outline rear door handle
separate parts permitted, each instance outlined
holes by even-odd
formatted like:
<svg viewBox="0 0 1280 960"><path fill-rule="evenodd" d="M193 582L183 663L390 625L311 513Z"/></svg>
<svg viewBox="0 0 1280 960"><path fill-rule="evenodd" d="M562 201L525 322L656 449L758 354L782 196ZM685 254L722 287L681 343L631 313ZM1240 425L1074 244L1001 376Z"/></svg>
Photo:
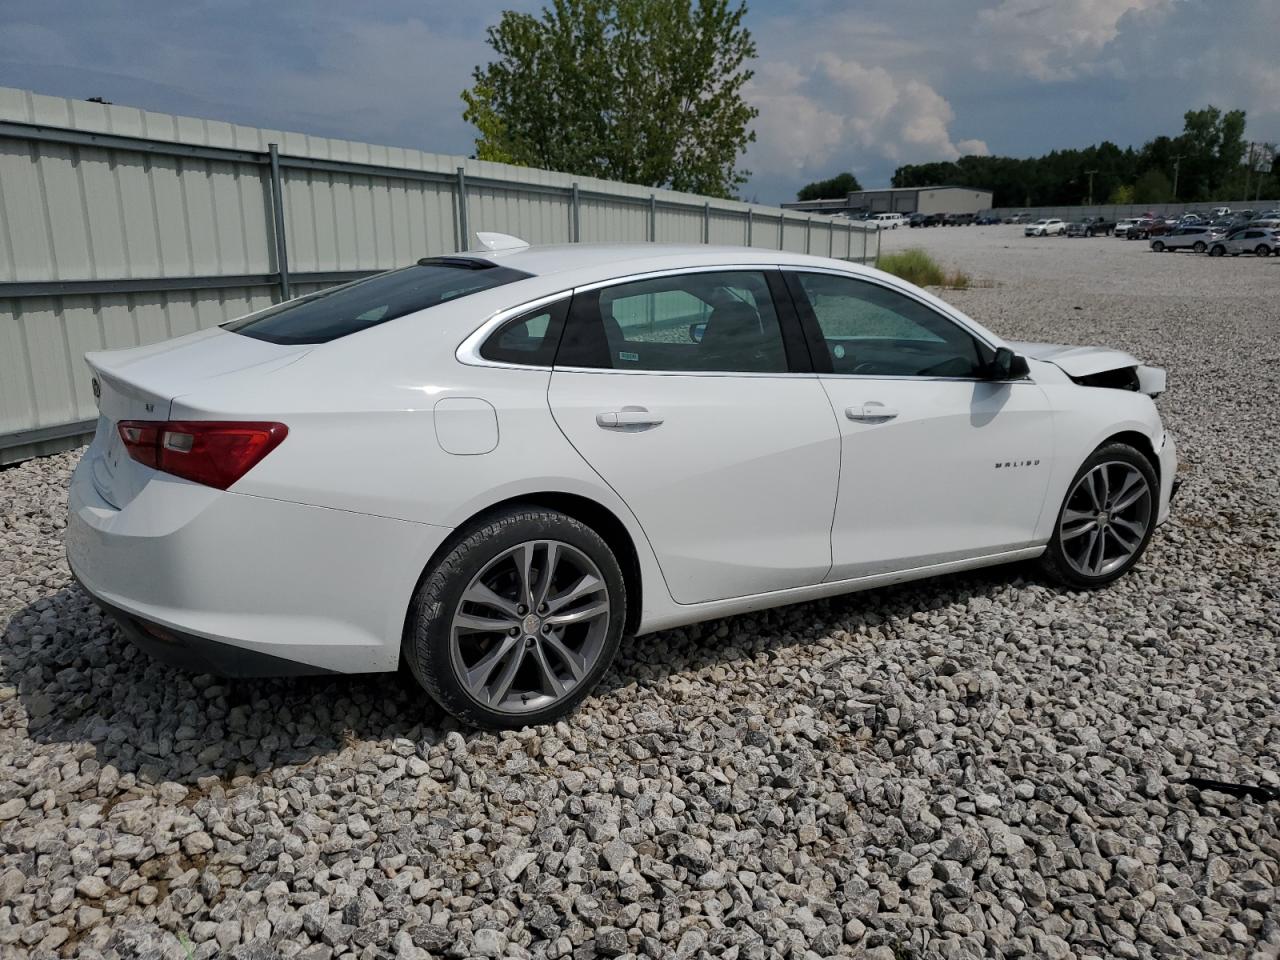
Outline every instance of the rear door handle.
<svg viewBox="0 0 1280 960"><path fill-rule="evenodd" d="M880 423L890 421L898 416L898 410L875 401L854 405L846 408L845 413L846 417L852 421L866 423Z"/></svg>
<svg viewBox="0 0 1280 960"><path fill-rule="evenodd" d="M595 420L601 428L623 430L640 430L656 427L665 422L663 418L641 406L626 406L619 410L597 413Z"/></svg>

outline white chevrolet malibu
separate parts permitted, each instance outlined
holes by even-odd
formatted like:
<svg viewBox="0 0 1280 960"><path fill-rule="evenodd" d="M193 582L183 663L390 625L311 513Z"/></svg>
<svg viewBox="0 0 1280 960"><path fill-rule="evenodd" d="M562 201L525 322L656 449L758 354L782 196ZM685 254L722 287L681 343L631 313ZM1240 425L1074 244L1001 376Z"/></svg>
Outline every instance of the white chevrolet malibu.
<svg viewBox="0 0 1280 960"><path fill-rule="evenodd" d="M1176 452L1151 400L1164 388L1164 372L1113 350L1007 342L932 295L882 272L836 260L738 247L625 245L531 247L514 238L484 234L482 251L428 259L160 344L88 355L101 410L96 435L71 480L67 549L72 572L136 643L172 663L229 676L396 670L402 660L439 704L469 723L497 727L544 722L567 713L590 691L625 638L711 618L978 567L1037 558L1049 575L1075 589L1102 586L1134 566L1169 510Z"/></svg>

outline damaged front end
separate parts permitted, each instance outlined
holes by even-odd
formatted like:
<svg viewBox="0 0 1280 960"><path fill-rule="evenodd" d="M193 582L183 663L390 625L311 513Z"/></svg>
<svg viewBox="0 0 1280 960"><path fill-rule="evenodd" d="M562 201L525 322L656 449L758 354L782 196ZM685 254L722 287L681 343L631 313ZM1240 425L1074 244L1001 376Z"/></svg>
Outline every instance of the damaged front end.
<svg viewBox="0 0 1280 960"><path fill-rule="evenodd" d="M1112 349L1027 342L1009 342L1009 347L1023 356L1054 364L1076 383L1084 386L1125 390L1143 393L1153 398L1163 393L1166 387L1166 374L1163 368L1147 366L1128 353Z"/></svg>

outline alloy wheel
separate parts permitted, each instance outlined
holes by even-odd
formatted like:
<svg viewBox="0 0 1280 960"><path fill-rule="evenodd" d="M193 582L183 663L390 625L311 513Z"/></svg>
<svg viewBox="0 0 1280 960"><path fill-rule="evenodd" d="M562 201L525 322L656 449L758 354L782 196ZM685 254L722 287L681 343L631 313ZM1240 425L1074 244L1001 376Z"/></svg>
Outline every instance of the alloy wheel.
<svg viewBox="0 0 1280 960"><path fill-rule="evenodd" d="M1095 466L1080 478L1069 494L1059 522L1059 538L1065 559L1077 573L1087 577L1101 577L1112 573L1129 562L1143 546L1152 517L1152 491L1144 474L1131 464L1120 461L1108 461Z"/></svg>
<svg viewBox="0 0 1280 960"><path fill-rule="evenodd" d="M450 659L459 683L481 705L496 712L516 714L540 710L566 697L591 673L604 647L610 620L610 596L605 580L595 563L579 549L559 540L538 540L519 543L488 562L469 584L455 608L450 631Z"/></svg>

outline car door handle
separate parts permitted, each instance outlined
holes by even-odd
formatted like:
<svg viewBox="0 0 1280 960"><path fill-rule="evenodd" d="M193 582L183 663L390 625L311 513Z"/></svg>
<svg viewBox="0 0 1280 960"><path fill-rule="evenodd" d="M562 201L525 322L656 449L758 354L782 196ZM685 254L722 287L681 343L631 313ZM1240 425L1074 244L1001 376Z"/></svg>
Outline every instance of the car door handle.
<svg viewBox="0 0 1280 960"><path fill-rule="evenodd" d="M662 417L640 406L626 406L620 410L597 413L595 420L601 428L625 430L629 429L636 430L652 428L660 425L665 421Z"/></svg>
<svg viewBox="0 0 1280 960"><path fill-rule="evenodd" d="M898 411L881 403L873 401L847 407L845 411L846 418L856 422L871 423L886 422L898 417Z"/></svg>

